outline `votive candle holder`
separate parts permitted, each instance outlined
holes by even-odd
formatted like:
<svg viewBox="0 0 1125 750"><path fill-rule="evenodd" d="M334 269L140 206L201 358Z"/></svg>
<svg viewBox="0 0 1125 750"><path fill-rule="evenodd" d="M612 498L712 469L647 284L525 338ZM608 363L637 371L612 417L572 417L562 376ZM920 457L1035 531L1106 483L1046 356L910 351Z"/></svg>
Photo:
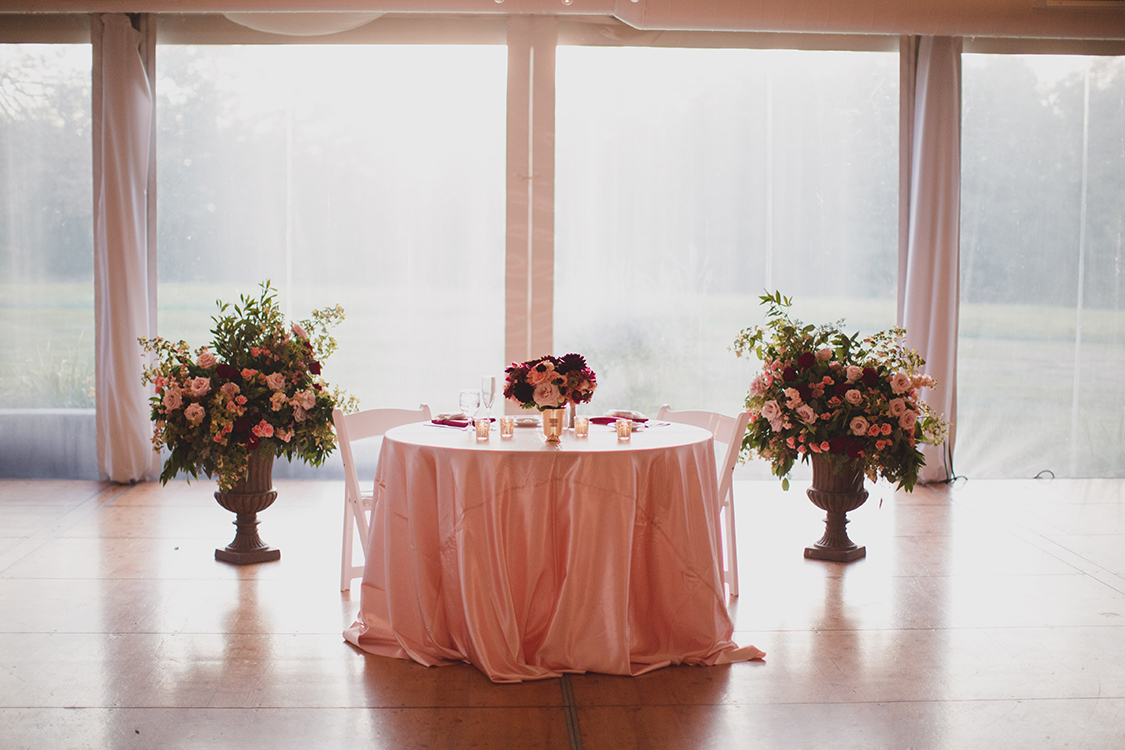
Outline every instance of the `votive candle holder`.
<svg viewBox="0 0 1125 750"><path fill-rule="evenodd" d="M630 440L631 434L631 421L627 419L617 419L615 424L617 436L619 440L624 441Z"/></svg>

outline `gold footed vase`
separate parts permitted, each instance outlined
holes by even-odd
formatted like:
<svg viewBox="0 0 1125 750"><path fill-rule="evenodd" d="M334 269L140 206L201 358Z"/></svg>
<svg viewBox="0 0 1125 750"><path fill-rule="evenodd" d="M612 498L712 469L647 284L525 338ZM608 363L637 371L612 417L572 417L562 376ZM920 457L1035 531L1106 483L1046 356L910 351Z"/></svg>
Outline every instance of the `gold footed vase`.
<svg viewBox="0 0 1125 750"><path fill-rule="evenodd" d="M263 542L258 533L257 513L271 506L278 495L272 486L272 467L274 459L272 455L261 456L255 453L250 455L246 475L228 492L216 491L215 498L222 507L236 514L236 534L234 540L224 549L215 549L215 560L241 565L280 560L281 552Z"/></svg>
<svg viewBox="0 0 1125 750"><path fill-rule="evenodd" d="M851 460L835 464L825 454L813 454L812 459L813 476L812 487L806 491L812 503L826 512L824 533L820 540L805 549L804 558L842 562L849 562L865 557L866 553L865 547L857 545L849 538L846 528L847 522L846 513L863 505L869 494L863 487L864 475L859 461Z"/></svg>
<svg viewBox="0 0 1125 750"><path fill-rule="evenodd" d="M547 408L542 411L542 428L547 443L559 443L564 429L567 411L566 408Z"/></svg>

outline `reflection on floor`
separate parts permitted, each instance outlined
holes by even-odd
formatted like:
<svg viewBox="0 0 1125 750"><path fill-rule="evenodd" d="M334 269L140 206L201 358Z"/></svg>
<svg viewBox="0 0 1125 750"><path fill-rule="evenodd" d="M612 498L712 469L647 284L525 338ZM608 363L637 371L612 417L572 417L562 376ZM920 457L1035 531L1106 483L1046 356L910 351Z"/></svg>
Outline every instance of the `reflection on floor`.
<svg viewBox="0 0 1125 750"><path fill-rule="evenodd" d="M351 594L337 591L342 482L278 481L279 501L261 516L263 538L283 550L282 561L240 568L214 561L213 551L233 538L232 516L215 504L210 483L124 486L81 482L0 480L0 748L463 748L984 748L1125 747L1125 482L1111 480L1002 482L977 480L902 494L876 485L866 506L852 513L851 537L868 548L868 558L847 565L803 560L803 548L821 535L820 515L797 486L786 494L767 481L736 484L742 596L731 604L738 640L767 650L767 661L709 668L670 668L638 678L585 675L521 685L494 685L469 665L429 669L407 662L364 655L342 642L341 631L358 610L358 581Z"/></svg>

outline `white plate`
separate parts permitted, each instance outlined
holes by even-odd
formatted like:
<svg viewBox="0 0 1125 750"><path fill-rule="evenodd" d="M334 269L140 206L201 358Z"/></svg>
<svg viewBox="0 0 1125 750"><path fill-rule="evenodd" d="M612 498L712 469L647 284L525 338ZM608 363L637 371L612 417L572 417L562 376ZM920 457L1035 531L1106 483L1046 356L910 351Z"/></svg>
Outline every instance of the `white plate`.
<svg viewBox="0 0 1125 750"><path fill-rule="evenodd" d="M515 421L515 426L523 428L540 427L540 420L536 418L526 417L524 418L517 418Z"/></svg>

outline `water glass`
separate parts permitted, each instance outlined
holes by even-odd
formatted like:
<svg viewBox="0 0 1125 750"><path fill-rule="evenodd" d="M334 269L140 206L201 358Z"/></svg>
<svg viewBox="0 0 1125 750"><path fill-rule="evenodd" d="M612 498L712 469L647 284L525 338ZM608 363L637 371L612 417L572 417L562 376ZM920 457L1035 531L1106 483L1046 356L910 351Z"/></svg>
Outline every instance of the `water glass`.
<svg viewBox="0 0 1125 750"><path fill-rule="evenodd" d="M480 391L473 389L462 389L459 395L459 407L462 412L467 418L470 426L472 424L475 415L480 405ZM467 424L466 429L469 429Z"/></svg>

